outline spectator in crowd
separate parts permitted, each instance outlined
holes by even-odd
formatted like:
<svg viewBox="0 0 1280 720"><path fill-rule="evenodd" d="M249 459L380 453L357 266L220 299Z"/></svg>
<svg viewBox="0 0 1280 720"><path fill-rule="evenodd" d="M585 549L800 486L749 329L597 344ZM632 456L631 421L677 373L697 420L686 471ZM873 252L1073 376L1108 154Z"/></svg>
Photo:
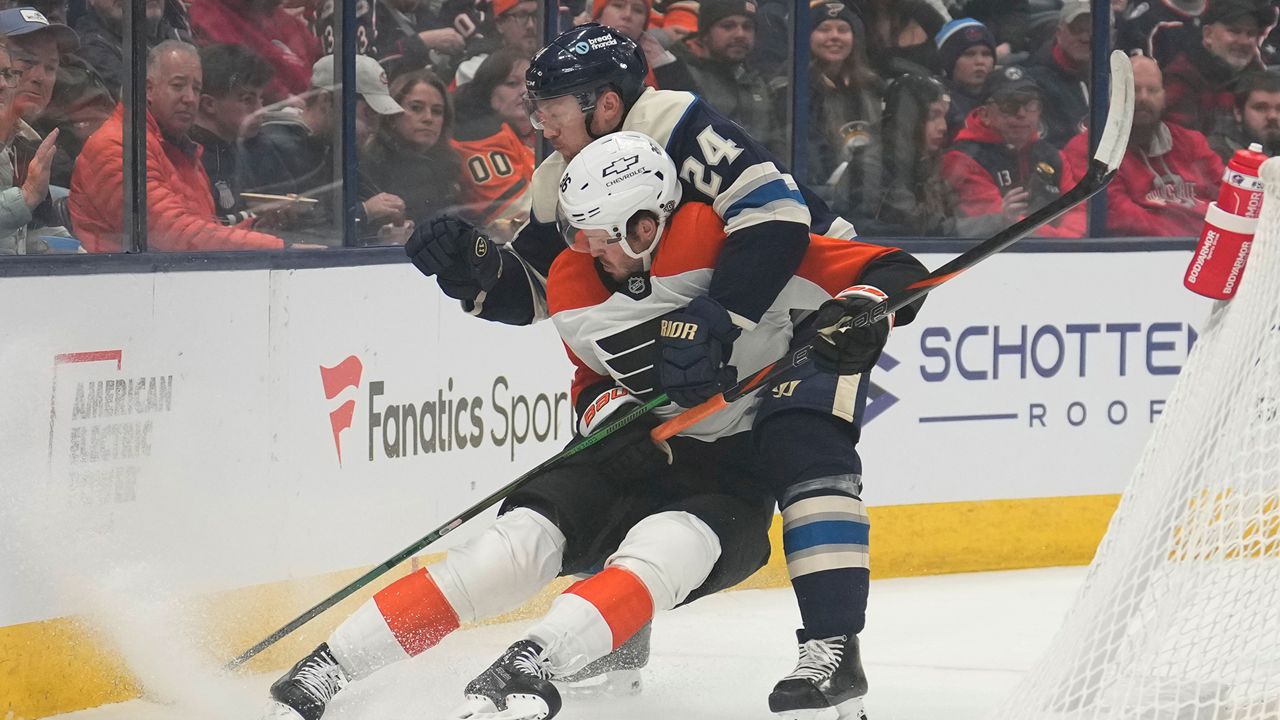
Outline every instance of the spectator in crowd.
<svg viewBox="0 0 1280 720"><path fill-rule="evenodd" d="M29 238L28 225L33 220L33 211L43 203L48 195L49 173L58 132L56 130L44 139L27 169L26 176L21 185L15 184L15 156L10 147L0 148L0 231L0 255L36 254L47 250L43 243ZM20 71L14 68L8 46L0 42L0 111L6 110L13 99L15 86L19 83Z"/></svg>
<svg viewBox="0 0 1280 720"><path fill-rule="evenodd" d="M1147 56L1154 58L1163 65L1168 65L1184 49L1192 47L1201 40L1201 18L1206 8L1207 0L1143 0L1117 14L1116 35L1116 48L1131 52L1138 51Z"/></svg>
<svg viewBox="0 0 1280 720"><path fill-rule="evenodd" d="M75 27L80 39L79 57L96 70L111 94L113 103L119 99L124 77L123 56L124 31L123 22L125 0L88 0L85 12L77 21ZM179 30L166 22L163 0L146 0L145 9L148 49L167 39L181 39Z"/></svg>
<svg viewBox="0 0 1280 720"><path fill-rule="evenodd" d="M113 112L116 101L111 92L95 72L74 55L63 55L57 78L49 104L30 125L39 137L46 137L55 130L59 130L50 178L51 185L69 188L74 164L87 138L100 127ZM28 141L20 136L15 146L23 160L31 158L40 141L37 136Z"/></svg>
<svg viewBox="0 0 1280 720"><path fill-rule="evenodd" d="M455 77L455 86L460 87L470 81L487 55L503 47L512 48L528 59L542 46L538 32L539 24L540 4L535 0L492 0L494 18L483 29L482 37L468 43L467 56L458 67Z"/></svg>
<svg viewBox="0 0 1280 720"><path fill-rule="evenodd" d="M881 77L894 77L904 72L923 72L937 75L941 70L937 49L933 39L947 22L951 20L941 6L927 0L863 0L863 13L868 29L868 51Z"/></svg>
<svg viewBox="0 0 1280 720"><path fill-rule="evenodd" d="M247 206L242 198L243 178L237 167L239 140L257 135L261 119L262 93L274 76L274 68L250 49L238 45L216 44L200 49L203 85L197 104L195 123L189 135L203 147L202 162L211 184L212 196L218 216L224 223L235 225L251 216Z"/></svg>
<svg viewBox="0 0 1280 720"><path fill-rule="evenodd" d="M870 160L861 171L847 173L846 197L855 203L849 214L861 234L873 237L983 235L992 233L1004 223L1001 215L984 215L973 218L959 218L955 193L942 177L942 156L947 134L948 92L936 78L905 73L889 83L885 95L885 105L878 142L867 155Z"/></svg>
<svg viewBox="0 0 1280 720"><path fill-rule="evenodd" d="M957 136L951 150L943 158L943 175L957 194L959 215L969 218L993 215L1003 216L1004 225L1011 224L1058 197L1062 183L1072 175L1060 151L1039 136L1043 98L1036 82L1020 67L1007 67L989 77L985 103L971 112L964 129ZM1060 237L1079 237L1084 229L1082 212L1073 212L1039 230L1042 235Z"/></svg>
<svg viewBox="0 0 1280 720"><path fill-rule="evenodd" d="M339 98L334 80L334 56L323 57L314 64L311 81L312 90L304 96L304 106L300 111L290 106L265 116L257 136L242 140L242 148L246 156L239 161L245 173L245 190L278 195L300 195L320 202L298 206L295 222L281 232L286 236L331 244L341 243L332 223L342 199L342 181L335 169L333 148L338 139ZM377 131L380 116L397 114L404 111L390 95L386 74L376 60L369 56L356 55L356 101L354 110L357 148L365 145ZM358 178L360 203L355 209L358 239L373 240L385 224L401 225L405 219L405 202L397 193L375 191L369 184L363 168Z"/></svg>
<svg viewBox="0 0 1280 720"><path fill-rule="evenodd" d="M1261 145L1268 156L1280 155L1280 73L1274 70L1255 72L1244 74L1237 84L1235 93L1234 122L1216 132L1208 137L1209 145L1225 163L1238 151L1254 143Z"/></svg>
<svg viewBox="0 0 1280 720"><path fill-rule="evenodd" d="M879 123L882 102L880 80L870 69L865 52L865 29L860 17L846 4L837 0L811 6L809 88L810 116L807 146L809 172L805 181L816 188L833 185L832 173L841 163L851 160L855 148L866 145Z"/></svg>
<svg viewBox="0 0 1280 720"><path fill-rule="evenodd" d="M946 86L950 96L950 102L947 114L948 137L953 137L964 126L965 120L972 110L981 104L987 78L995 68L996 41L990 30L982 23L970 18L962 18L947 23L935 37Z"/></svg>
<svg viewBox="0 0 1280 720"><path fill-rule="evenodd" d="M190 6L192 28L196 41L203 45L220 43L244 45L268 61L275 68L275 77L263 99L268 102L277 102L293 94L303 93L307 89L312 67L320 55L320 42L302 20L282 7L283 0L202 0Z"/></svg>
<svg viewBox="0 0 1280 720"><path fill-rule="evenodd" d="M468 121L455 126L453 144L461 163L462 200L468 207L468 215L480 226L486 226L497 239L509 239L528 216L531 200L528 192L535 164L533 128L523 104L524 76L530 60L511 49L503 49L489 55L477 71L474 79L458 91L456 98L456 112Z"/></svg>
<svg viewBox="0 0 1280 720"><path fill-rule="evenodd" d="M751 134L776 151L782 144L770 87L761 75L747 66L745 61L754 48L756 7L752 0L702 0L700 7L699 30L696 41L706 56L700 56L686 50L678 50L679 58L688 66L695 88L668 88L673 89L692 89L717 110L735 120Z"/></svg>
<svg viewBox="0 0 1280 720"><path fill-rule="evenodd" d="M357 48L357 52L370 55L379 60L387 71L390 79L394 79L400 73L423 69L442 58L460 58L465 50L467 39L452 23L435 23L429 8L434 4L423 0L379 0L371 4L362 2L358 5L371 8L365 28L366 44ZM331 36L332 0L324 4L328 11L319 25L327 38ZM325 53L334 51L326 41Z"/></svg>
<svg viewBox="0 0 1280 720"><path fill-rule="evenodd" d="M10 101L0 115L0 141L12 155L11 164L15 169L13 183L0 185L0 189L23 181L23 174L43 144L43 139L33 126L49 106L59 76L62 55L75 49L78 43L76 33L64 25L51 23L38 11L30 7L18 7L0 11L0 34L5 37L14 70L19 71L21 79ZM52 203L46 202L35 208L29 228L45 235L65 235L66 231ZM58 154L55 146L52 157Z"/></svg>
<svg viewBox="0 0 1280 720"><path fill-rule="evenodd" d="M1261 32L1273 22L1274 10L1260 0L1211 0L1204 14L1200 42L1192 44L1176 57L1164 70L1168 120L1205 134L1213 132L1218 124L1232 122L1233 85L1245 71L1262 69L1258 48Z"/></svg>
<svg viewBox="0 0 1280 720"><path fill-rule="evenodd" d="M657 36L648 32L652 11L652 0L594 0L592 7L591 20L613 28L637 43L645 55L649 69L646 85L660 89L690 88L694 82L685 64L663 45Z"/></svg>
<svg viewBox="0 0 1280 720"><path fill-rule="evenodd" d="M1059 20L1053 42L1038 49L1026 67L1027 72L1038 84L1044 100L1043 123L1045 128L1044 139L1060 149L1081 130L1089 111L1088 101L1091 42L1091 16L1089 0L1066 0L1059 14Z"/></svg>
<svg viewBox="0 0 1280 720"><path fill-rule="evenodd" d="M449 141L454 117L444 83L429 70L416 70L399 76L389 84L391 96L405 110L401 113L379 116L379 131L364 148L361 158L366 180L375 189L391 190L404 200L406 221L380 228L380 239L386 243L403 244L416 224L422 224L455 207L460 195L460 167L458 157Z"/></svg>
<svg viewBox="0 0 1280 720"><path fill-rule="evenodd" d="M954 17L967 17L978 21L988 28L998 40L995 53L997 62L1007 65L1022 61L1046 42L1045 38L1052 33L1052 28L1042 34L1044 10L1033 11L1028 0L967 0L952 6Z"/></svg>
<svg viewBox="0 0 1280 720"><path fill-rule="evenodd" d="M252 220L230 228L217 221L209 181L200 160L201 147L188 136L195 119L202 81L201 59L196 47L180 41L164 41L151 50L147 57L146 95L147 99L146 172L148 247L154 250L179 251L281 249L281 239L251 229ZM110 118L86 143L73 175L69 206L77 236L89 252L120 252L123 248L123 103Z"/></svg>
<svg viewBox="0 0 1280 720"><path fill-rule="evenodd" d="M1165 109L1165 89L1158 64L1150 58L1136 56L1133 61L1135 89L1135 107L1133 125L1127 150L1116 176L1108 188L1107 232L1119 236L1192 236L1199 232L1209 202L1214 199L1225 167L1200 133L1162 120ZM1082 133L1067 146L1066 153L1081 169L1088 150L1088 133Z"/></svg>

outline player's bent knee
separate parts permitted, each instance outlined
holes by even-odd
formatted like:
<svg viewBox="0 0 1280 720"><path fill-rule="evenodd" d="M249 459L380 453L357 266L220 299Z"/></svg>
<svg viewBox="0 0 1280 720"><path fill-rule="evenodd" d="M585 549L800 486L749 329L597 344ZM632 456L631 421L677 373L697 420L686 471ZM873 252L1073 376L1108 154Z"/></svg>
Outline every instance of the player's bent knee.
<svg viewBox="0 0 1280 720"><path fill-rule="evenodd" d="M655 611L668 610L676 606L707 579L721 554L720 539L708 524L686 511L668 511L649 516L632 527L618 549L608 560L608 564L623 567L636 575L649 590Z"/></svg>
<svg viewBox="0 0 1280 720"><path fill-rule="evenodd" d="M513 609L556 577L559 573L566 542L564 534L546 517L529 508L517 508L500 516L491 527L478 536L450 550L444 561L431 566L430 572L463 623L494 616Z"/></svg>

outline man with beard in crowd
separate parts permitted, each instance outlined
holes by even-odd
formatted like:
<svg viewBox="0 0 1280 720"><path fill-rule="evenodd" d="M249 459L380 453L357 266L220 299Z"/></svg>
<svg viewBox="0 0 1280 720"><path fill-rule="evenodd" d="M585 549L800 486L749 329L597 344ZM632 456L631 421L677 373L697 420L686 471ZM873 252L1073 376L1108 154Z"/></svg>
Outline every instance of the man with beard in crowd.
<svg viewBox="0 0 1280 720"><path fill-rule="evenodd" d="M1234 84L1245 71L1262 69L1258 46L1263 30L1271 25L1276 11L1261 0L1213 0L1204 14L1201 41L1177 56L1164 70L1168 120L1205 134L1213 133L1220 123L1229 123L1233 120Z"/></svg>
<svg viewBox="0 0 1280 720"><path fill-rule="evenodd" d="M1161 70L1153 59L1135 56L1132 60L1135 92L1133 125L1127 150L1116 176L1108 189L1107 234L1121 236L1191 236L1199 232L1209 202L1215 198L1224 167L1201 133L1161 120L1165 110L1165 93ZM1088 151L1088 133L1080 133L1067 147L1065 155L1079 165L1081 173Z"/></svg>
<svg viewBox="0 0 1280 720"><path fill-rule="evenodd" d="M1280 153L1280 73L1273 71L1246 73L1236 86L1234 114L1235 122L1219 129L1208 138L1210 146L1225 163L1235 152L1254 143L1261 145L1265 153L1270 156Z"/></svg>
<svg viewBox="0 0 1280 720"><path fill-rule="evenodd" d="M695 85L692 89L672 86L665 89L690 90L701 96L715 109L738 122L753 136L760 139L773 150L777 150L778 131L770 87L762 76L748 66L746 62L756 45L756 3L752 0L705 0L701 4L697 36L683 46L677 45L676 54L688 67ZM700 46L703 56L689 49Z"/></svg>

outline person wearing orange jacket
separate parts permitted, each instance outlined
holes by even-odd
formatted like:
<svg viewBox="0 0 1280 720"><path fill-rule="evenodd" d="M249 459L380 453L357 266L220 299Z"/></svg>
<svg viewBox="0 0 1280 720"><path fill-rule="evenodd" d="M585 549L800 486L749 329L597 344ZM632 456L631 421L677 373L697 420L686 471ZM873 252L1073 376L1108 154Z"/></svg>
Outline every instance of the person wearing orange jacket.
<svg viewBox="0 0 1280 720"><path fill-rule="evenodd" d="M1010 225L1060 196L1072 174L1066 159L1058 149L1040 137L1039 130L1043 101L1041 92L1033 79L1020 67L1006 67L989 76L983 104L971 111L950 150L943 156L943 176L956 192L960 217L1004 215L1004 225ZM1080 237L1085 229L1084 209L1078 209L1037 230L1038 235L1052 237Z"/></svg>
<svg viewBox="0 0 1280 720"><path fill-rule="evenodd" d="M164 41L149 53L147 65L147 131L146 135L148 247L153 250L182 251L282 249L282 239L250 229L251 220L236 226L224 226L216 219L210 183L200 159L202 148L187 135L195 120L195 109L201 87L202 69L196 47L180 41ZM75 235L89 252L120 252L123 248L123 106L119 104L111 118L88 139L73 171L69 205Z"/></svg>

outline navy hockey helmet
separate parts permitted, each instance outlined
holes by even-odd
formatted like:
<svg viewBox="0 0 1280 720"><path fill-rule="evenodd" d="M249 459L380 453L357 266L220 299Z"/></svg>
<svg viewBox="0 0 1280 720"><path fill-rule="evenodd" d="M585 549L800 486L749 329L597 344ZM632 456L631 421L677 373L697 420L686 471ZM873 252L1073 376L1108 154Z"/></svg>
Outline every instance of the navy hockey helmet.
<svg viewBox="0 0 1280 720"><path fill-rule="evenodd" d="M538 101L565 96L575 96L586 115L593 110L600 90L609 87L619 93L626 108L630 108L644 91L648 67L643 53L634 41L612 28L595 23L589 23L567 30L533 56L526 74L526 108L537 127L539 123L536 113Z"/></svg>

